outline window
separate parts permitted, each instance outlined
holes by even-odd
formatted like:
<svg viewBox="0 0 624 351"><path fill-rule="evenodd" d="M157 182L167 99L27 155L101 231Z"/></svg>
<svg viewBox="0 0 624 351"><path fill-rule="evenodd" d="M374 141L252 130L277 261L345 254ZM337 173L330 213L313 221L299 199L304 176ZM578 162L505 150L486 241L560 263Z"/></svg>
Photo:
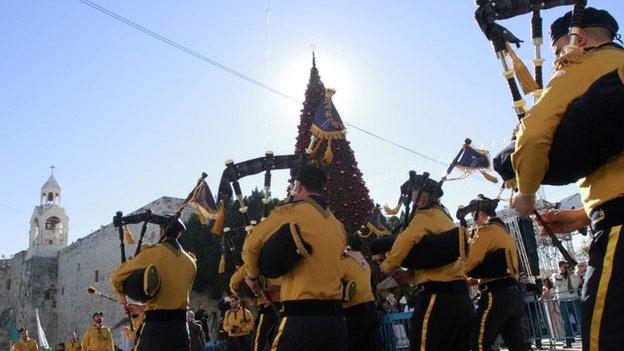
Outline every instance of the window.
<svg viewBox="0 0 624 351"><path fill-rule="evenodd" d="M44 294L44 300L50 300L51 296L50 291L45 291Z"/></svg>
<svg viewBox="0 0 624 351"><path fill-rule="evenodd" d="M53 240L48 240L48 243L51 245L53 245Z"/></svg>
<svg viewBox="0 0 624 351"><path fill-rule="evenodd" d="M7 279L6 284L6 289L9 290L11 289L11 279Z"/></svg>
<svg viewBox="0 0 624 351"><path fill-rule="evenodd" d="M81 266L79 262L77 265L77 271L80 271Z"/></svg>
<svg viewBox="0 0 624 351"><path fill-rule="evenodd" d="M99 280L99 270L96 270L95 273L95 282L97 283Z"/></svg>
<svg viewBox="0 0 624 351"><path fill-rule="evenodd" d="M61 295L64 295L64 287L62 287Z"/></svg>

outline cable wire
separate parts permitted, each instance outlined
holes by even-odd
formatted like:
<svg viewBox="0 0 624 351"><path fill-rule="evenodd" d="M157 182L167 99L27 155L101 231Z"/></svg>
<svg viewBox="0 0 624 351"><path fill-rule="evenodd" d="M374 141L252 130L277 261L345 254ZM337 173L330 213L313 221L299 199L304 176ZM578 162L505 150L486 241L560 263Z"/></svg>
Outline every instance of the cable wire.
<svg viewBox="0 0 624 351"><path fill-rule="evenodd" d="M291 101L301 105L302 101L277 90L270 86L203 55L185 46L163 36L120 15L97 4L89 0L77 0L90 7L138 30L156 39L193 56L250 83ZM447 165L431 157L368 131L348 122L344 122L344 124L377 139L390 144L428 160L438 165L445 166ZM267 28L268 26L268 1L267 3ZM268 43L267 45L267 57L268 55Z"/></svg>

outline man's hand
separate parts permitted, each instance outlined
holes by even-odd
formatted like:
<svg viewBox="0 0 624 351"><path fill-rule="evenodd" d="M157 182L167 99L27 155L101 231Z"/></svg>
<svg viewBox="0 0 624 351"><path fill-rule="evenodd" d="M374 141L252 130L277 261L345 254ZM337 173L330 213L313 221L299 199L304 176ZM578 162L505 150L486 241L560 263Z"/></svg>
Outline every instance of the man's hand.
<svg viewBox="0 0 624 351"><path fill-rule="evenodd" d="M398 269L389 274L395 279L395 281L400 285L405 285L410 283L413 279L413 274L410 270Z"/></svg>
<svg viewBox="0 0 624 351"><path fill-rule="evenodd" d="M127 303L127 298L124 296L117 296L117 298L116 298L119 303L125 306Z"/></svg>
<svg viewBox="0 0 624 351"><path fill-rule="evenodd" d="M565 234L573 232L590 224L590 220L582 209L577 210L561 210L549 211L541 214L542 222L550 227L556 234ZM541 230L545 233L544 229Z"/></svg>
<svg viewBox="0 0 624 351"><path fill-rule="evenodd" d="M132 315L139 315L144 313L146 306L147 305L142 304L130 303L126 303L124 306L125 310L131 314Z"/></svg>
<svg viewBox="0 0 624 351"><path fill-rule="evenodd" d="M277 285L272 285L262 291L267 299L272 302L279 302L280 300L280 294L281 286Z"/></svg>
<svg viewBox="0 0 624 351"><path fill-rule="evenodd" d="M478 285L478 279L470 278L468 278L467 281L468 286L470 287Z"/></svg>
<svg viewBox="0 0 624 351"><path fill-rule="evenodd" d="M259 295L262 291L262 287L260 283L259 278L257 277L253 279L248 277L249 276L245 276L245 281L246 283L253 292Z"/></svg>
<svg viewBox="0 0 624 351"><path fill-rule="evenodd" d="M511 207L515 209L521 216L526 216L530 215L533 211L535 207L535 194L529 195L525 195L518 192L514 194L511 203Z"/></svg>

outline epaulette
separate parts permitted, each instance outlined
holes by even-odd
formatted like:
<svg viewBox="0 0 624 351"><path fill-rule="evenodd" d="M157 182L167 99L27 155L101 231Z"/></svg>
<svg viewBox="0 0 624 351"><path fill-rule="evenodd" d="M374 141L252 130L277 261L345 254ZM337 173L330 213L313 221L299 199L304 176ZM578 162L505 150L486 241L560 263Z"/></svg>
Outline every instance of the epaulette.
<svg viewBox="0 0 624 351"><path fill-rule="evenodd" d="M297 202L292 202L279 206L275 207L273 210L275 213L283 215L291 211L293 207L301 203L303 203L303 201L295 201Z"/></svg>
<svg viewBox="0 0 624 351"><path fill-rule="evenodd" d="M563 70L568 66L572 64L577 64L583 62L585 58L589 57L590 53L579 47L573 46L569 46L565 48L566 52L556 59L554 63L555 69L557 71Z"/></svg>
<svg viewBox="0 0 624 351"><path fill-rule="evenodd" d="M157 247L159 245L157 244L143 244L141 247L141 252L143 252L145 250Z"/></svg>
<svg viewBox="0 0 624 351"><path fill-rule="evenodd" d="M492 217L494 218L490 218L490 220L482 227L487 227L493 225L495 225L501 227L505 232L509 232L509 230L504 221L497 217Z"/></svg>

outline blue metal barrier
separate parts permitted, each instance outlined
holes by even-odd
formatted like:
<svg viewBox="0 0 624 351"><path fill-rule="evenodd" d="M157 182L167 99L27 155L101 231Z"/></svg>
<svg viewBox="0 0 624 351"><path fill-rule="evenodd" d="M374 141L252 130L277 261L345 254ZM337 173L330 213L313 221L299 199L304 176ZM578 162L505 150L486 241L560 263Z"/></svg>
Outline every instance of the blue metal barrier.
<svg viewBox="0 0 624 351"><path fill-rule="evenodd" d="M540 297L530 296L525 299L525 314L528 326L525 329L529 336L538 343L544 339L548 341L552 347L555 341L566 341L579 340L581 333L580 327L581 319L581 303L577 291L566 292L554 293L547 297Z"/></svg>
<svg viewBox="0 0 624 351"><path fill-rule="evenodd" d="M226 350L226 348L227 344L225 340L221 340L217 341L210 341L206 343L204 351L222 351Z"/></svg>
<svg viewBox="0 0 624 351"><path fill-rule="evenodd" d="M402 313L385 314L381 316L380 331L382 344L385 351L390 351L409 350L410 346L409 341L410 320L412 313L410 312L406 312Z"/></svg>
<svg viewBox="0 0 624 351"><path fill-rule="evenodd" d="M545 344L554 347L555 341L562 342L573 339L580 340L581 307L579 294L575 291L552 294L547 298L535 296L527 296L525 300L525 316L523 322L527 340L535 341L538 345ZM380 332L380 338L385 351L409 350L409 336L411 312L385 314L381 315Z"/></svg>

